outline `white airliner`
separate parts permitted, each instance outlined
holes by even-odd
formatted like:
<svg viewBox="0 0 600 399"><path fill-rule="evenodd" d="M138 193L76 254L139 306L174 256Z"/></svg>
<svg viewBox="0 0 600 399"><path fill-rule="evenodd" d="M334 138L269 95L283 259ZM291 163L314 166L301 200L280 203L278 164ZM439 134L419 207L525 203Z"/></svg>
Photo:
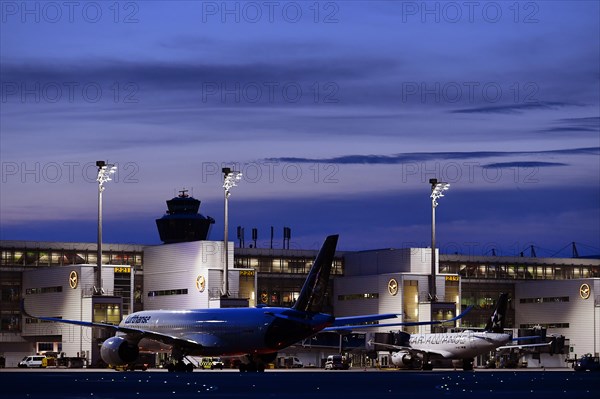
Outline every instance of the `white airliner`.
<svg viewBox="0 0 600 399"><path fill-rule="evenodd" d="M116 334L101 345L101 357L107 364L115 366L129 364L137 359L141 348L150 351L170 350L177 363L170 367L169 371L191 371L192 367L183 362L184 356L240 356L240 371L264 371L266 364L275 361L278 351L328 328L395 318L395 314L370 315L335 318L330 315L321 313L338 239L338 234L327 237L307 277L297 301L292 308L270 307L179 310L150 310L133 313L117 325L47 317L32 316L27 313L22 301L23 314L43 320L109 330ZM441 322L399 323L398 325L437 324Z"/></svg>
<svg viewBox="0 0 600 399"><path fill-rule="evenodd" d="M479 355L498 349L510 348L514 347L505 345L513 340L537 338L535 337L522 337L513 339L511 335L504 333L504 323L508 300L508 294L502 292L491 317L483 331L466 330L458 333L438 333L414 334L400 333L401 341L400 345L395 345L372 342L376 345L396 350L391 357L392 362L395 366L433 370L431 359L436 358L462 360L462 370L472 370L474 358ZM550 345L546 343L542 344L530 344L513 346L520 348Z"/></svg>

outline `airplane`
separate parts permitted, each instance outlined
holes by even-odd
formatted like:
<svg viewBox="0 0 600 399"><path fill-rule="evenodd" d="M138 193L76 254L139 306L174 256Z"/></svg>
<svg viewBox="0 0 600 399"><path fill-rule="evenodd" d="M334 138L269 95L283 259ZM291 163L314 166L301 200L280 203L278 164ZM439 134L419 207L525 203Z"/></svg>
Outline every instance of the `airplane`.
<svg viewBox="0 0 600 399"><path fill-rule="evenodd" d="M170 351L176 362L168 366L169 371L193 371L193 366L182 361L187 356L206 356L237 357L241 360L239 371L264 372L265 365L274 361L278 351L312 336L325 329L394 318L397 314L381 314L335 318L331 315L320 313L323 306L332 264L339 235L331 235L326 238L307 277L296 302L291 308L260 306L253 308L230 308L179 310L149 310L136 312L128 316L117 325L29 315L25 309L25 303L21 301L22 311L25 315L42 320L64 323L106 330L116 334L102 343L100 352L102 360L111 366L120 366L132 363L138 358L141 349L152 352ZM400 325L417 325L414 323L400 323Z"/></svg>
<svg viewBox="0 0 600 399"><path fill-rule="evenodd" d="M408 334L400 331L401 345L395 345L371 342L376 345L396 350L391 357L392 363L397 366L413 368L421 368L425 370L433 370L431 359L436 358L462 360L462 368L466 371L473 370L473 361L476 356L487 353L493 350L509 348L506 344L512 341L536 338L531 336L525 337L513 338L510 334L504 333L504 323L508 301L508 293L501 293L495 308L483 331L466 330L462 332L452 333L440 333ZM514 346L520 348L542 346L546 346L550 343L530 344Z"/></svg>

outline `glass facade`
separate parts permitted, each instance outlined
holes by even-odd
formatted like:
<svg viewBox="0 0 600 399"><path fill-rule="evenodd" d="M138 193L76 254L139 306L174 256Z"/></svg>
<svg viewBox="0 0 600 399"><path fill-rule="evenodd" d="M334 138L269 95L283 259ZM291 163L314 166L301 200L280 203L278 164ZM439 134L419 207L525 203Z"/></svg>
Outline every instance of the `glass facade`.
<svg viewBox="0 0 600 399"><path fill-rule="evenodd" d="M451 261L443 260L443 255L440 255L439 273L458 274L463 278L476 279L511 280L524 279L522 280L541 279L557 280L600 277L600 266L596 265L581 265L559 264L550 265L544 264L536 264L538 265L495 262L479 262Z"/></svg>
<svg viewBox="0 0 600 399"><path fill-rule="evenodd" d="M34 267L62 266L66 265L85 264L97 264L97 253L95 245L89 245L87 249L80 250L58 249L30 249L2 248L0 256L0 267L7 266ZM106 265L128 265L135 266L140 270L143 266L143 256L142 251L114 251L103 248L102 263Z"/></svg>
<svg viewBox="0 0 600 399"><path fill-rule="evenodd" d="M113 324L118 325L121 321L121 317L120 304L100 303L95 303L93 306L93 322L102 323Z"/></svg>
<svg viewBox="0 0 600 399"><path fill-rule="evenodd" d="M461 327L474 328L484 328L492 312L501 293L508 293L510 298L514 298L514 283L510 282L505 283L501 282L487 282L483 284L476 282L471 282L466 279L462 279L461 311L464 311L467 307L472 305L473 309L461 320ZM513 301L509 301L506 315L505 326L508 328L514 328L515 314Z"/></svg>
<svg viewBox="0 0 600 399"><path fill-rule="evenodd" d="M318 251L289 251L285 250L245 249L236 248L235 257L235 268L247 268L254 269L257 273L257 290L258 296L256 300L257 304L288 307L294 304L300 293L303 284L316 256ZM331 276L343 275L343 256L337 256L332 263ZM324 312L333 313L332 299L333 283L330 279L324 308Z"/></svg>

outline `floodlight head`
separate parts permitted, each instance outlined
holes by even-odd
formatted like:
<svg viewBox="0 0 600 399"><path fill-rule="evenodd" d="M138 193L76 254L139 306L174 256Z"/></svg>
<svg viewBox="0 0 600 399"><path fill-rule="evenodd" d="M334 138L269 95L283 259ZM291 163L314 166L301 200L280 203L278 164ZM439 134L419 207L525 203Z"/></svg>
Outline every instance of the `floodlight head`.
<svg viewBox="0 0 600 399"><path fill-rule="evenodd" d="M99 184L99 190L102 191L104 190L104 183L112 180L110 176L116 172L117 168L114 164L107 164L103 161L99 161L96 163L99 169L98 170L97 180Z"/></svg>
<svg viewBox="0 0 600 399"><path fill-rule="evenodd" d="M237 181L241 180L242 176L242 173L237 171L231 171L229 168L223 168L223 172L225 173L223 187L225 190L227 197L229 194L229 192L231 188L237 186Z"/></svg>
<svg viewBox="0 0 600 399"><path fill-rule="evenodd" d="M436 179L430 179L432 180L436 180L436 182L434 186L432 181L432 192L430 197L432 198L432 203L433 207L437 207L439 205L438 204L437 200L442 197L444 197L444 192L448 190L449 190L450 184L445 182L440 182L438 183Z"/></svg>

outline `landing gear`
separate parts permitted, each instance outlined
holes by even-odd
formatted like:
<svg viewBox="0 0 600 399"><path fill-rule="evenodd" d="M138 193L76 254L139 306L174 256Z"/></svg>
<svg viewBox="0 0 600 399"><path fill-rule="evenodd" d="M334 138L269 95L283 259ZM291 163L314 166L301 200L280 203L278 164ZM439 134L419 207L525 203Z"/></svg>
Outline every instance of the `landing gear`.
<svg viewBox="0 0 600 399"><path fill-rule="evenodd" d="M424 355L422 362L422 370L429 371L433 370L433 363L430 361L429 356Z"/></svg>
<svg viewBox="0 0 600 399"><path fill-rule="evenodd" d="M267 364L275 361L278 353L270 353L272 354L252 355L247 355L242 358L239 367L240 372L264 372Z"/></svg>
<svg viewBox="0 0 600 399"><path fill-rule="evenodd" d="M194 368L194 367L192 363L187 363L187 364L181 360L174 363L172 363L168 364L167 368L169 372L193 372Z"/></svg>
<svg viewBox="0 0 600 399"><path fill-rule="evenodd" d="M265 367L264 363L259 363L252 361L246 364L242 362L239 367L239 371L242 372L264 372L265 368Z"/></svg>
<svg viewBox="0 0 600 399"><path fill-rule="evenodd" d="M463 370L466 371L472 371L474 367L473 366L474 359L463 359Z"/></svg>
<svg viewBox="0 0 600 399"><path fill-rule="evenodd" d="M408 365L408 368L412 370L418 370L422 369L423 363L422 359L417 356L414 356L411 360Z"/></svg>
<svg viewBox="0 0 600 399"><path fill-rule="evenodd" d="M181 349L174 347L172 351L172 357L176 360L175 363L170 363L166 366L169 372L193 372L194 366L192 362L188 358L188 363L184 363L185 353Z"/></svg>

